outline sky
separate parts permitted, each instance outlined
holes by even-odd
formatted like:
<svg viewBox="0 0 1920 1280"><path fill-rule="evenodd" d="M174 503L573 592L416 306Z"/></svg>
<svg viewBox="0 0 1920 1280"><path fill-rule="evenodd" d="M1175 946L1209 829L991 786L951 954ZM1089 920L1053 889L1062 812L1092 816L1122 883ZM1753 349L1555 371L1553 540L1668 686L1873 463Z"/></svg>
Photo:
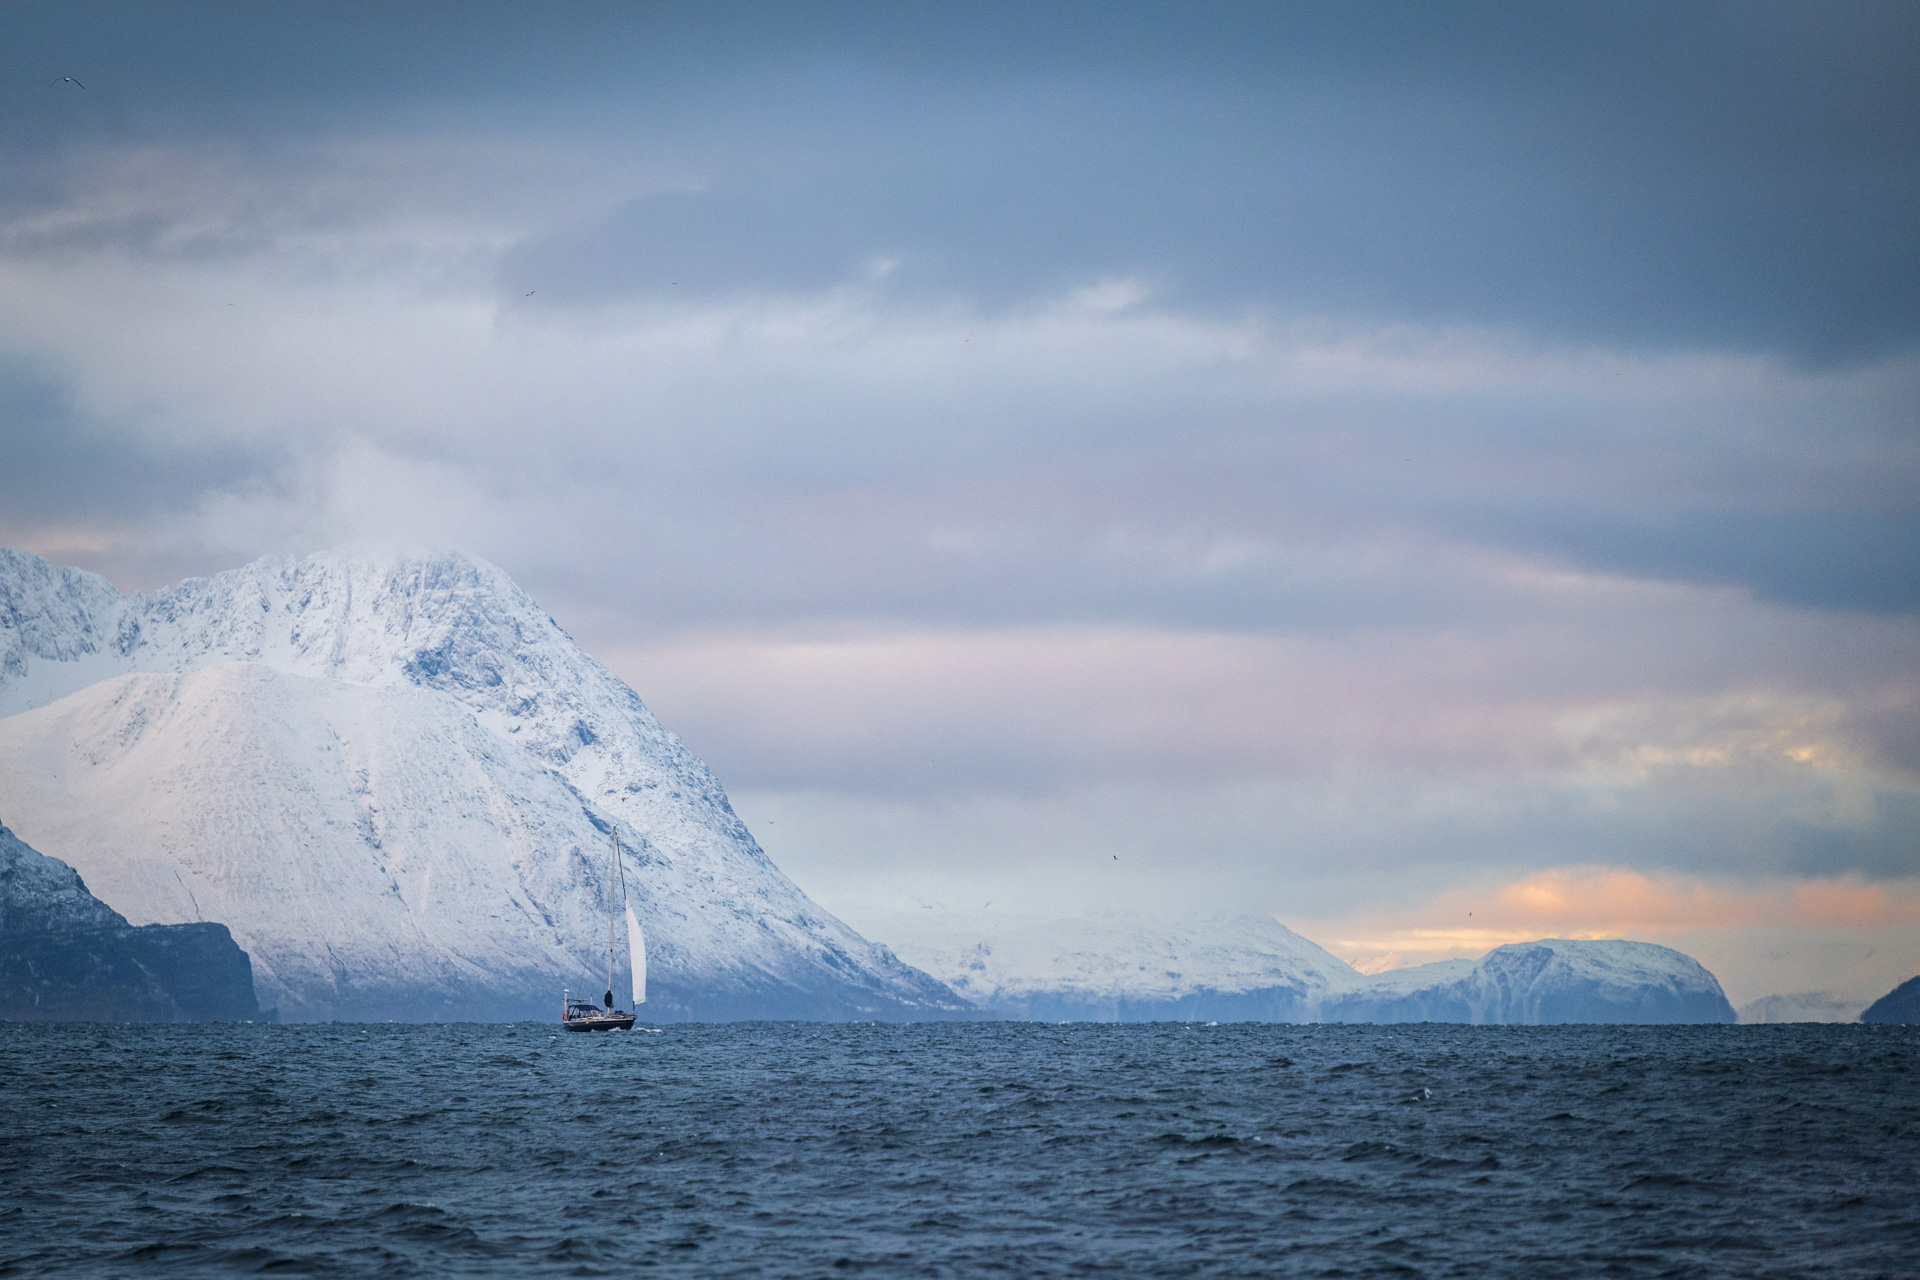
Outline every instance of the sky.
<svg viewBox="0 0 1920 1280"><path fill-rule="evenodd" d="M1268 912L1368 969L1404 965L1540 936L1629 937L1681 946L1713 967L1734 999L1817 990L1865 1001L1920 970L1920 9L1908 3L1500 3L96 4L0 3L0 540L143 591L257 558L334 547L467 550L501 565L712 765L771 856L829 909L874 930L901 913Z"/></svg>

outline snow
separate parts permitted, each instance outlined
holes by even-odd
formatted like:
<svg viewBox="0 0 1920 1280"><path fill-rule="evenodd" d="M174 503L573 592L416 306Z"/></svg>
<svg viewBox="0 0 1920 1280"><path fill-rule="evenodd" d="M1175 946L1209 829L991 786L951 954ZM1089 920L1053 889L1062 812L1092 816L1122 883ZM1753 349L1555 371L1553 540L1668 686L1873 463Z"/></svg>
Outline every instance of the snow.
<svg viewBox="0 0 1920 1280"><path fill-rule="evenodd" d="M965 1010L948 992L818 908L766 859L707 767L498 569L467 556L271 558L148 596L123 597L103 580L9 550L0 554L0 810L34 846L74 865L102 897L137 923L222 920L254 958L263 1001L291 1018L540 1015L565 985L597 990L604 977L608 828L617 822L629 851L628 882L651 948L651 1008L662 1016L940 1016Z"/></svg>
<svg viewBox="0 0 1920 1280"><path fill-rule="evenodd" d="M934 975L980 1006L1012 1017L1079 1020L1240 1019L1305 1021L1328 993L1350 989L1365 980L1347 964L1269 917L1252 914L1215 914L1171 923L1124 912L1062 919L1022 918L1005 914L905 911L888 917L868 916L869 927L892 939L904 959Z"/></svg>
<svg viewBox="0 0 1920 1280"><path fill-rule="evenodd" d="M135 922L223 921L253 957L263 1002L290 1018L545 1016L561 986L601 991L608 915L607 830L617 822L630 851L627 880L650 950L649 1011L665 1017L928 1017L982 1008L1027 1017L1511 1022L1733 1020L1714 976L1682 953L1640 942L1546 940L1368 977L1268 917L1236 914L1173 922L1118 915L1046 920L910 912L870 923L966 1001L814 905L764 856L708 768L497 568L467 556L272 558L149 596L123 596L102 578L0 550L0 814L36 848L72 864L103 899Z"/></svg>
<svg viewBox="0 0 1920 1280"><path fill-rule="evenodd" d="M1733 1022L1736 1016L1713 975L1695 960L1669 947L1634 941L1547 939L1498 947L1476 962L1448 961L1377 975L1363 991L1328 1002L1322 1011L1327 1020L1358 1022L1444 1021L1479 1024L1634 1023Z"/></svg>
<svg viewBox="0 0 1920 1280"><path fill-rule="evenodd" d="M1469 978L1477 965L1477 960L1456 958L1380 972L1369 978L1365 989L1373 996L1382 998L1407 996Z"/></svg>
<svg viewBox="0 0 1920 1280"><path fill-rule="evenodd" d="M956 917L950 913L905 911L889 917L879 931L894 939L902 958L936 975L956 991L981 1004L998 1006L1039 993L1142 1001L1175 1000L1203 991L1242 993L1285 985L1315 991L1347 989L1361 979L1346 963L1268 917L1253 914L1205 916L1170 925L1135 914L1117 913L1062 919L1029 919L990 915Z"/></svg>
<svg viewBox="0 0 1920 1280"><path fill-rule="evenodd" d="M124 927L128 922L91 894L74 869L29 847L4 825L0 825L0 938L11 938L26 934L54 933L88 929Z"/></svg>
<svg viewBox="0 0 1920 1280"><path fill-rule="evenodd" d="M1639 942L1546 940L1498 948L1479 960L1455 959L1367 976L1270 918L1254 914L1202 916L1172 922L1118 914L1041 921L930 909L887 916L883 930L907 959L984 1007L1013 1017L1121 1020L1188 1019L1375 1022L1426 1021L1492 1023L1733 1021L1717 980L1693 959L1668 948Z"/></svg>

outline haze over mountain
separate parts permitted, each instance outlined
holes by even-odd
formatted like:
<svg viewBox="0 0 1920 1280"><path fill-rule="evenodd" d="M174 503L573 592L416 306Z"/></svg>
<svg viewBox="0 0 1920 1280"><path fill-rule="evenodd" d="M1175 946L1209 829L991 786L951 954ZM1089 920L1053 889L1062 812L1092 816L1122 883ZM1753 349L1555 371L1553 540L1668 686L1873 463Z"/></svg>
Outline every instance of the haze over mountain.
<svg viewBox="0 0 1920 1280"><path fill-rule="evenodd" d="M1797 992L1771 995L1747 1002L1738 1008L1739 1021L1750 1024L1841 1023L1857 1021L1867 1002L1840 996L1830 992Z"/></svg>
<svg viewBox="0 0 1920 1280"><path fill-rule="evenodd" d="M136 923L223 920L253 958L262 1001L290 1019L544 1017L566 986L598 994L605 981L611 827L622 829L635 908L648 934L652 1017L941 1017L971 1012L952 993L818 908L764 856L710 771L498 569L465 556L271 558L148 596L123 596L103 578L0 550L0 808L33 845L73 865L103 899Z"/></svg>
<svg viewBox="0 0 1920 1280"><path fill-rule="evenodd" d="M1736 1016L1714 975L1690 957L1666 947L1631 941L1544 940L1498 947L1479 960L1450 960L1367 975L1271 918L1250 913L1209 915L1174 924L1123 913L1072 919L1016 919L927 908L889 918L885 931L906 957L972 1000L1005 1016L1054 1020L1150 1021L1183 1020L1314 1022L1450 1022L1483 1024L1733 1022Z"/></svg>

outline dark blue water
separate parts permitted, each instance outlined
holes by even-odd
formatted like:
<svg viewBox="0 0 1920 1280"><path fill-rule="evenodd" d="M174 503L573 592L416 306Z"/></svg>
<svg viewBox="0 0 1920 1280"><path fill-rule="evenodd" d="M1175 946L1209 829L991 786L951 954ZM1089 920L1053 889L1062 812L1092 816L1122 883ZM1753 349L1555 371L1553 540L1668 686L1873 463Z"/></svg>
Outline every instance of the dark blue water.
<svg viewBox="0 0 1920 1280"><path fill-rule="evenodd" d="M89 1276L274 1272L398 1276L660 1275L761 1276L1907 1276L1920 1275L1920 1029L1873 1027L1538 1028L973 1024L672 1026L661 1032L558 1037L548 1026L40 1026L0 1024L0 1274Z"/></svg>

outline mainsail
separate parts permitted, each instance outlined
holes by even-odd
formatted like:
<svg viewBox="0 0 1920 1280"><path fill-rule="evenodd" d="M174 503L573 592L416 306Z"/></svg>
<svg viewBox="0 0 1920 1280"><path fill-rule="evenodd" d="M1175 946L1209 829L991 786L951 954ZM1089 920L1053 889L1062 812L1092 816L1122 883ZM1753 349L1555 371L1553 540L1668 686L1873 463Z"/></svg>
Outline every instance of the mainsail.
<svg viewBox="0 0 1920 1280"><path fill-rule="evenodd" d="M563 993L562 1027L568 1031L627 1030L633 1026L637 1016L632 1012L615 1009L613 991L620 909L624 904L633 978L633 1002L636 1007L645 1000L645 959L644 942L637 919L627 898L617 825L611 826L608 883L609 924L607 962L607 987L603 1000L604 1012L588 1000L575 1000L569 991Z"/></svg>
<svg viewBox="0 0 1920 1280"><path fill-rule="evenodd" d="M645 1003L647 965L644 940L640 926L629 902L625 912L630 949L632 978L632 1000L635 1007Z"/></svg>

